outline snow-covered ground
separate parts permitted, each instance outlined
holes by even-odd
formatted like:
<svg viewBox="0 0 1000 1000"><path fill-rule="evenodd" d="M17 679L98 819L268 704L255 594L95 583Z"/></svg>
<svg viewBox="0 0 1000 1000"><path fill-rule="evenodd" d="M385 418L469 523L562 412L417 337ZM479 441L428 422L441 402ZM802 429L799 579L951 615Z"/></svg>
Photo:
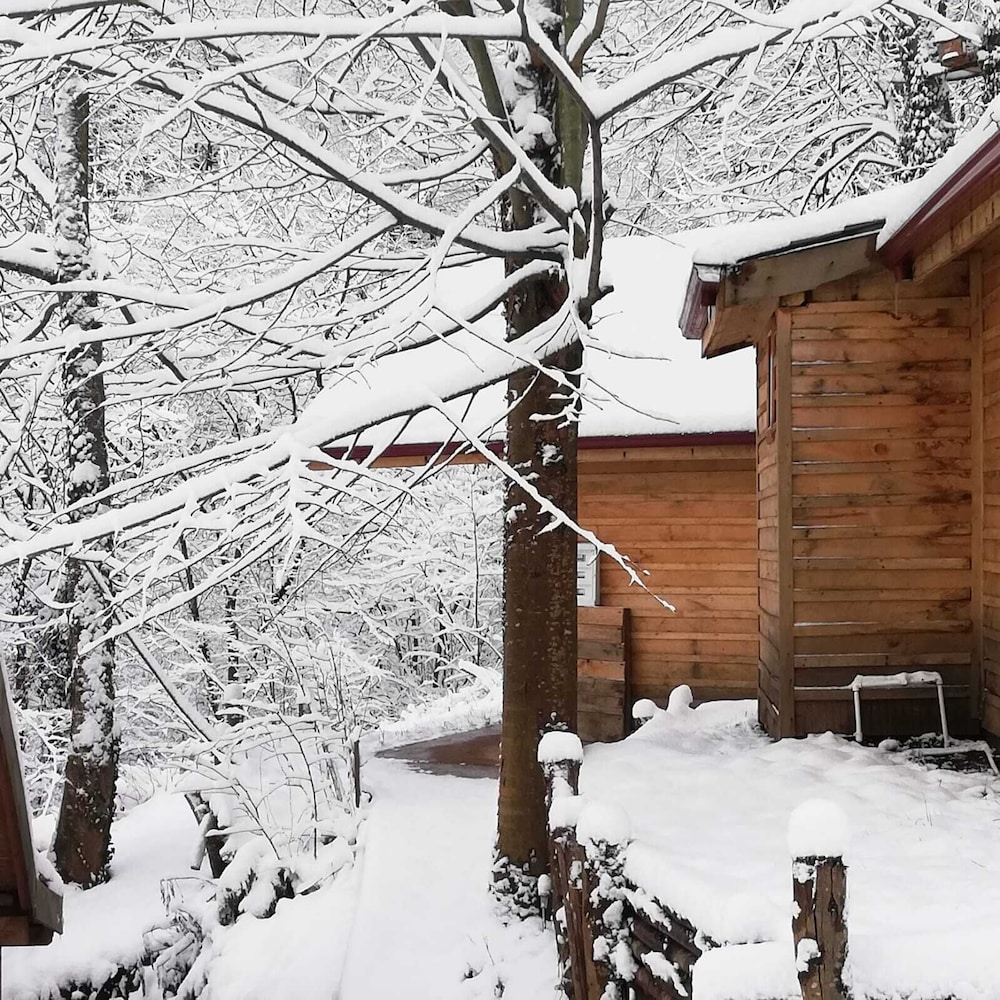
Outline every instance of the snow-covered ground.
<svg viewBox="0 0 1000 1000"><path fill-rule="evenodd" d="M1000 996L1000 965L996 961L996 934L1000 924L1000 782L984 773L962 774L921 766L896 753L860 746L830 734L772 744L753 724L753 702L707 704L699 708L657 713L640 731L622 743L589 747L583 765L581 788L586 796L620 805L630 814L635 841L628 850L627 873L721 944L741 945L709 954L695 970L695 1000L753 1000L796 995L791 938L791 875L787 836L789 815L805 800L830 799L846 813L852 838L846 856L849 867L849 976L856 997L903 997L993 1000Z"/></svg>
<svg viewBox="0 0 1000 1000"><path fill-rule="evenodd" d="M553 938L536 920L505 928L498 919L488 890L496 816L496 779L430 775L413 770L404 761L373 758L364 765L364 786L373 795L360 836L359 862L314 893L279 902L274 916L264 920L245 914L233 926L215 929L205 997L211 1000L426 1000L492 1000L502 987L505 1000L548 1000L555 995L556 963ZM190 868L196 841L196 826L183 795L160 793L113 824L115 855L111 882L86 892L68 890L65 906L65 933L46 948L10 949L4 955L3 1000L47 1000L69 981L100 981L119 965L134 964L143 950L143 932L164 920L161 881L206 877ZM477 712L453 699L437 713L440 733L457 720L489 713L486 703Z"/></svg>
<svg viewBox="0 0 1000 1000"><path fill-rule="evenodd" d="M112 878L108 883L85 892L68 887L64 893L64 933L45 948L12 948L4 950L2 995L5 1000L55 997L60 983L100 979L114 971L115 965L134 963L143 950L142 932L165 917L161 893L161 879L197 876L190 868L198 829L184 797L161 792L116 822L113 829L115 852L112 864ZM38 827L39 839L48 840L49 830Z"/></svg>
<svg viewBox="0 0 1000 1000"><path fill-rule="evenodd" d="M400 760L375 759L365 767L365 784L374 793L373 805L364 834L361 896L339 999L348 1000L489 1000L502 994L505 1000L547 1000L555 994L556 962L553 938L536 921L505 927L499 923L488 891L496 817L496 780L419 773Z"/></svg>
<svg viewBox="0 0 1000 1000"><path fill-rule="evenodd" d="M695 1000L780 1000L797 995L790 934L791 875L787 833L789 816L806 799L832 800L847 816L850 948L848 974L856 999L995 1000L1000 994L994 939L1000 923L1000 782L984 774L962 774L925 767L894 753L860 746L830 735L773 744L755 728L752 703L717 703L657 713L640 731L622 743L587 747L581 781L585 797L621 806L629 815L634 839L627 856L627 873L722 946L708 951L695 968ZM281 901L273 918L246 916L216 934L206 996L214 1000L397 1000L491 1000L552 1000L557 968L552 936L536 922L503 927L487 892L496 815L496 779L421 773L399 759L369 758L363 783L373 796L360 832L358 862L312 894ZM163 919L160 880L200 877L189 869L195 840L195 824L182 796L160 793L115 823L114 879L105 887L66 895L66 933L48 948L11 950L5 955L3 1000L46 998L70 978L93 979L117 962L133 962L142 948L142 932ZM409 719L401 728L431 736L479 716L472 702L453 697L432 720ZM492 695L486 687L482 712L489 718Z"/></svg>

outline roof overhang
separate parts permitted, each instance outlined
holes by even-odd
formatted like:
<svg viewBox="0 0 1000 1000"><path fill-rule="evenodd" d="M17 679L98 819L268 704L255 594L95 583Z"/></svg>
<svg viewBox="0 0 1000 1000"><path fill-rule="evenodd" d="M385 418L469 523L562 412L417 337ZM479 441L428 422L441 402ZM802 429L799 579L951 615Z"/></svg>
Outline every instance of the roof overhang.
<svg viewBox="0 0 1000 1000"><path fill-rule="evenodd" d="M870 266L876 256L875 243L885 220L877 219L788 244L771 252L742 260L731 266L717 266L697 262L692 266L681 324L682 334L689 339L701 339L703 355L712 357L752 344L783 297L806 292L822 284L846 277Z"/></svg>
<svg viewBox="0 0 1000 1000"><path fill-rule="evenodd" d="M998 131L970 157L948 176L925 198L920 207L879 249L879 257L901 280L914 277L914 264L924 251L989 196L990 192L1000 186L1000 131ZM990 219L991 228L1000 225L1000 220ZM980 239L986 232L971 234Z"/></svg>

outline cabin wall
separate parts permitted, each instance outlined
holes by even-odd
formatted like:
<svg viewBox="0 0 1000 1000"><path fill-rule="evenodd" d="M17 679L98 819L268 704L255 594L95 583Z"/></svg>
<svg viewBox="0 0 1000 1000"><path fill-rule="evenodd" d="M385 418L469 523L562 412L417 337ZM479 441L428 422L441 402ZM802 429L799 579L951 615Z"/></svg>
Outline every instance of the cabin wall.
<svg viewBox="0 0 1000 1000"><path fill-rule="evenodd" d="M676 684L690 684L697 699L754 697L756 688L757 630L755 463L753 445L709 445L579 451L579 516L582 523L650 573L643 577L651 591L676 605L676 613L660 606L652 595L629 583L627 574L608 557L601 556L600 604L631 609L631 689L634 700L647 697L662 702Z"/></svg>
<svg viewBox="0 0 1000 1000"><path fill-rule="evenodd" d="M783 715L782 732L853 731L854 721L850 692L839 690L857 675L926 669L943 673L950 721L955 732L972 730L978 673L971 608L972 564L971 332L968 271L965 262L956 262L922 283L897 282L881 267L816 289L806 304L788 310L791 459L790 537L792 576L792 655L782 679L794 685L793 720ZM864 727L869 734L906 734L938 728L936 704L929 690L923 698L909 692L864 693ZM762 519L761 603L771 599L771 564L764 559L765 523Z"/></svg>
<svg viewBox="0 0 1000 1000"><path fill-rule="evenodd" d="M980 428L983 492L978 512L981 516L981 564L979 568L982 596L982 724L987 733L1000 737L1000 248L992 240L982 254L973 254L970 263L974 275L978 268L979 279L976 290L980 308L975 315L981 328L981 354L978 359L982 378L982 412Z"/></svg>

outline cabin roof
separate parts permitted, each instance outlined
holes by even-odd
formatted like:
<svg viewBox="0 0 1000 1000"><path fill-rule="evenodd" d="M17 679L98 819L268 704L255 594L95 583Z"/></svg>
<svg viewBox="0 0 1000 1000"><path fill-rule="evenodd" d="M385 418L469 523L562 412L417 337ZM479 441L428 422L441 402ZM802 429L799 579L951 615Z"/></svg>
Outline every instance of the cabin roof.
<svg viewBox="0 0 1000 1000"><path fill-rule="evenodd" d="M580 426L580 445L585 448L698 444L715 435L717 443L744 439L755 427L755 395L752 358L736 356L719 364L708 364L697 346L679 337L677 320L692 259L689 249L669 240L643 237L608 239L605 250L606 277L615 289L596 306L592 340L585 347L585 399ZM392 421L363 436L359 443L339 442L327 449L332 454L363 458L374 448L387 457L422 457L457 437L449 420L435 411L425 411L412 418ZM437 280L436 297L443 307L460 315L469 304L482 299L503 275L500 261L486 261L441 272ZM502 438L505 409L505 387L498 384L448 404L448 409L496 447ZM502 325L503 317L499 307L483 323Z"/></svg>
<svg viewBox="0 0 1000 1000"><path fill-rule="evenodd" d="M0 668L0 777L0 898L3 902L0 924L0 946L47 944L53 933L62 930L62 899L60 894L49 882L57 879L43 880L40 868L50 866L35 854L32 838L31 823L24 788L18 735L5 672Z"/></svg>
<svg viewBox="0 0 1000 1000"><path fill-rule="evenodd" d="M692 262L680 323L684 337L699 340L708 325L709 309L715 304L722 279L746 269L749 264L855 240L871 240L871 253L903 279L913 276L914 261L922 251L943 235L1000 184L1000 98L991 103L974 126L922 178L825 209L797 216L720 227L685 235L692 250ZM724 350L744 344L726 344Z"/></svg>

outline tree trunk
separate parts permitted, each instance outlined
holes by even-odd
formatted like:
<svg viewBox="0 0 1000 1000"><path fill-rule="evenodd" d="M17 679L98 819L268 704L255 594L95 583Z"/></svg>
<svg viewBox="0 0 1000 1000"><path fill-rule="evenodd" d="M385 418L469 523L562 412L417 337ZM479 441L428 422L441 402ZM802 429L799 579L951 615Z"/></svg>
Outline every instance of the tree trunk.
<svg viewBox="0 0 1000 1000"><path fill-rule="evenodd" d="M518 484L508 483L505 500L504 555L504 674L500 785L494 887L501 899L517 917L539 912L537 877L548 869L548 840L542 775L536 760L539 737L550 728L576 728L576 534L564 527L548 530L550 519ZM507 419L507 461L544 496L574 520L577 508L577 426L564 388L531 370L509 379L508 404L514 404ZM552 181L564 183L558 83L546 67L517 45L512 76L517 96L527 97L535 111L552 123L552 134L536 133L528 152L539 169ZM507 297L508 338L514 340L553 317L565 303L567 292L564 276L556 272L532 282ZM505 228L523 230L538 220L539 210L524 193L512 191ZM571 374L579 368L582 350L576 345L547 360L551 367ZM546 5L553 16L540 21L553 26L552 41L558 45L562 0L552 0Z"/></svg>
<svg viewBox="0 0 1000 1000"><path fill-rule="evenodd" d="M88 887L107 880L111 855L110 827L114 808L119 742L114 723L113 645L108 642L81 654L80 650L102 635L110 618L105 561L69 557L61 590L73 605L68 614L66 653L70 687L71 731L62 802L54 844L56 865L64 880ZM103 349L100 343L85 343L67 352L63 366L64 409L67 426L67 502L72 506L106 489L110 483L104 417ZM60 281L82 280L93 276L89 261L88 176L88 97L75 82L65 85L57 104L56 221ZM71 292L61 294L61 321L64 334L85 334L98 328L95 295ZM90 553L110 553L110 538L90 546ZM94 509L71 511L70 521L79 521Z"/></svg>

